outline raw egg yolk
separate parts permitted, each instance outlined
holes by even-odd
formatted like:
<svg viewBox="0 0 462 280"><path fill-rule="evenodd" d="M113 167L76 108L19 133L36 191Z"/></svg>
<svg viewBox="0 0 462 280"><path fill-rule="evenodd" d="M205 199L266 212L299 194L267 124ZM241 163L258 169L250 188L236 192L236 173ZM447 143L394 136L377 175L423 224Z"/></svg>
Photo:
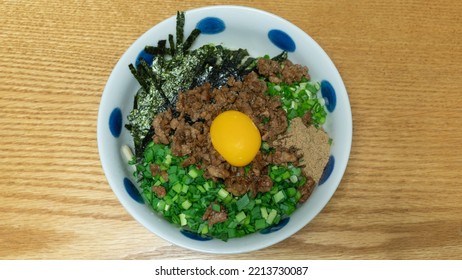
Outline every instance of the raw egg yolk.
<svg viewBox="0 0 462 280"><path fill-rule="evenodd" d="M249 116L238 111L230 110L219 114L213 121L210 130L211 141L213 146L222 157L230 164L238 167L245 166L253 160L260 148L261 142L261 136L259 130Z"/></svg>

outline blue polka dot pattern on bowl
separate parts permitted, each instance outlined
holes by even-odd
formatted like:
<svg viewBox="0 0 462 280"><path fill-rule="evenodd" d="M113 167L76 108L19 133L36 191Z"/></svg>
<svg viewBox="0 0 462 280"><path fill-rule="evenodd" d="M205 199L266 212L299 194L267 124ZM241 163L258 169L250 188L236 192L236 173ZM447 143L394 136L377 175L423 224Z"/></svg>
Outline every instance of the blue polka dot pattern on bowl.
<svg viewBox="0 0 462 280"><path fill-rule="evenodd" d="M290 52L294 52L296 48L296 45L292 38L285 32L281 30L275 29L273 29L268 32L268 37L271 42L279 48L285 51Z"/></svg>
<svg viewBox="0 0 462 280"><path fill-rule="evenodd" d="M197 233L185 230L181 230L180 232L185 236L193 240L200 241L208 241L213 239L212 237L206 236L202 236L197 234Z"/></svg>
<svg viewBox="0 0 462 280"><path fill-rule="evenodd" d="M137 202L143 204L144 202L139 192L135 186L131 181L131 180L125 177L123 181L125 188L130 197L136 201Z"/></svg>
<svg viewBox="0 0 462 280"><path fill-rule="evenodd" d="M149 65L152 65L154 59L154 55L151 54L146 52L145 50L142 50L138 55L135 62L135 66L138 67L138 66L141 62L141 58L142 59Z"/></svg>
<svg viewBox="0 0 462 280"><path fill-rule="evenodd" d="M265 234L273 233L274 232L278 231L288 224L288 223L290 219L291 218L287 217L283 219L282 219L278 224L271 227L269 227L260 231L260 233Z"/></svg>
<svg viewBox="0 0 462 280"><path fill-rule="evenodd" d="M329 81L325 80L324 79L321 83L321 91L322 95L326 102L326 107L329 112L333 112L336 106L336 95L335 90Z"/></svg>
<svg viewBox="0 0 462 280"><path fill-rule="evenodd" d="M320 185L324 183L328 179L332 172L334 168L335 163L335 159L333 155L331 155L325 167L322 175L319 181L318 185Z"/></svg>
<svg viewBox="0 0 462 280"><path fill-rule="evenodd" d="M114 108L109 117L109 121L108 123L110 131L113 136L117 138L120 136L122 128L122 114L121 109L117 107L118 108Z"/></svg>
<svg viewBox="0 0 462 280"><path fill-rule="evenodd" d="M226 28L224 21L219 18L215 17L206 17L198 22L196 26L196 28L200 30L202 34L213 35L213 34L217 34L223 32Z"/></svg>

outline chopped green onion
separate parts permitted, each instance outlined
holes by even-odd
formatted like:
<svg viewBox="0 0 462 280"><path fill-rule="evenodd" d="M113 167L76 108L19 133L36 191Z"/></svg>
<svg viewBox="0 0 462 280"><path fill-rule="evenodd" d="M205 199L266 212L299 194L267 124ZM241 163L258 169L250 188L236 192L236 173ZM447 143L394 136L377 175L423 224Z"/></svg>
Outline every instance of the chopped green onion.
<svg viewBox="0 0 462 280"><path fill-rule="evenodd" d="M268 215L268 213L266 207L261 207L260 209L262 218L267 219Z"/></svg>
<svg viewBox="0 0 462 280"><path fill-rule="evenodd" d="M187 185L183 185L181 191L183 193L187 193L188 192L189 186Z"/></svg>
<svg viewBox="0 0 462 280"><path fill-rule="evenodd" d="M180 225L183 226L184 226L187 224L186 215L184 213L180 213L182 214L179 214L180 221Z"/></svg>
<svg viewBox="0 0 462 280"><path fill-rule="evenodd" d="M266 221L270 226L273 223L275 218L276 218L277 212L275 209L272 209L268 215L266 219Z"/></svg>
<svg viewBox="0 0 462 280"><path fill-rule="evenodd" d="M200 225L198 229L198 233L205 235L206 234L209 232L209 227L207 223L204 223L200 224Z"/></svg>
<svg viewBox="0 0 462 280"><path fill-rule="evenodd" d="M297 191L295 188L291 187L289 188L287 188L286 192L288 197L294 197L296 195Z"/></svg>
<svg viewBox="0 0 462 280"><path fill-rule="evenodd" d="M257 219L261 217L261 212L260 207L256 206L258 207L253 207L250 212L251 217L255 220L256 219Z"/></svg>
<svg viewBox="0 0 462 280"><path fill-rule="evenodd" d="M298 176L302 175L301 174L301 170L302 169L293 167L291 168L290 169L293 175Z"/></svg>
<svg viewBox="0 0 462 280"><path fill-rule="evenodd" d="M192 206L192 204L189 200L185 200L181 205L183 209L187 210L188 209Z"/></svg>
<svg viewBox="0 0 462 280"><path fill-rule="evenodd" d="M206 191L208 191L211 187L211 185L208 181L204 183L203 186Z"/></svg>
<svg viewBox="0 0 462 280"><path fill-rule="evenodd" d="M279 223L281 219L281 215L276 215L276 216L273 221L273 224L278 224Z"/></svg>
<svg viewBox="0 0 462 280"><path fill-rule="evenodd" d="M241 220L241 224L245 225L249 225L251 220L251 216L250 215L246 215L245 219L242 221ZM253 229L249 228L247 229L251 230Z"/></svg>
<svg viewBox="0 0 462 280"><path fill-rule="evenodd" d="M246 215L243 211L242 211L238 213L235 218L238 223L240 223L244 220L245 220L247 216Z"/></svg>
<svg viewBox="0 0 462 280"><path fill-rule="evenodd" d="M238 222L236 221L231 221L228 226L228 228L233 229L231 228L236 228L238 224Z"/></svg>
<svg viewBox="0 0 462 280"><path fill-rule="evenodd" d="M278 192L273 196L273 199L276 204L277 203L278 203L284 199L285 199L285 195L283 191L282 190Z"/></svg>
<svg viewBox="0 0 462 280"><path fill-rule="evenodd" d="M298 190L295 196L295 198L297 201L301 198L301 194Z"/></svg>
<svg viewBox="0 0 462 280"><path fill-rule="evenodd" d="M206 234L209 232L209 227L206 223L202 229L201 233L205 235Z"/></svg>
<svg viewBox="0 0 462 280"><path fill-rule="evenodd" d="M228 236L230 238L238 237L237 236L237 230L235 228L231 228L227 230Z"/></svg>
<svg viewBox="0 0 462 280"><path fill-rule="evenodd" d="M266 226L266 220L264 219L259 219L255 221L255 230L259 230L265 228Z"/></svg>
<svg viewBox="0 0 462 280"><path fill-rule="evenodd" d="M193 179L198 177L199 176L199 172L196 168L192 167L189 171L188 174L192 179L193 177Z"/></svg>
<svg viewBox="0 0 462 280"><path fill-rule="evenodd" d="M222 189L219 190L218 193L219 198L224 199L229 195L229 192L222 188Z"/></svg>
<svg viewBox="0 0 462 280"><path fill-rule="evenodd" d="M197 186L198 190L202 193L205 193L206 191L204 187L200 185Z"/></svg>
<svg viewBox="0 0 462 280"><path fill-rule="evenodd" d="M159 200L157 204L157 209L160 211L164 211L166 204L167 203L163 200Z"/></svg>
<svg viewBox="0 0 462 280"><path fill-rule="evenodd" d="M252 210L254 207L256 203L255 200L252 199L252 201L251 199L245 208L249 210Z"/></svg>
<svg viewBox="0 0 462 280"><path fill-rule="evenodd" d="M155 186L159 186L163 183L165 183L165 181L163 182L160 180L156 180L156 182L152 185Z"/></svg>
<svg viewBox="0 0 462 280"><path fill-rule="evenodd" d="M289 121L297 117L303 117L307 112L311 112L311 121L315 126L319 126L325 123L327 113L325 107L325 103L323 99L318 99L317 94L320 88L319 82L313 83L305 79L300 82L289 85L282 83L276 84L267 81L267 94L271 96L280 96L283 109L285 110Z"/></svg>
<svg viewBox="0 0 462 280"><path fill-rule="evenodd" d="M168 154L167 154L165 158L164 164L166 165L170 165L172 161L172 156Z"/></svg>
<svg viewBox="0 0 462 280"><path fill-rule="evenodd" d="M292 183L296 183L298 180L297 176L295 175L291 175L290 178L289 178Z"/></svg>
<svg viewBox="0 0 462 280"><path fill-rule="evenodd" d="M221 209L220 205L213 203L212 206L212 210L216 212L220 212L221 210Z"/></svg>
<svg viewBox="0 0 462 280"><path fill-rule="evenodd" d="M175 186L174 184L172 188L176 193L180 193L181 192L183 188L182 184L178 182L177 184L176 182Z"/></svg>
<svg viewBox="0 0 462 280"><path fill-rule="evenodd" d="M236 203L238 211L240 211L244 208L249 204L250 200L247 194L243 195L239 200L238 199Z"/></svg>

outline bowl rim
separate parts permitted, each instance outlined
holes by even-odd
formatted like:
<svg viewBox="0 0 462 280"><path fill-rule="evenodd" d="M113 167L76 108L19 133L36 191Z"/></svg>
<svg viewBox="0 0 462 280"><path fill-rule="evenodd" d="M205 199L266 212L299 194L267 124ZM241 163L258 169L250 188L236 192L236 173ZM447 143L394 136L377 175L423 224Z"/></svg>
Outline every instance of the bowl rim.
<svg viewBox="0 0 462 280"><path fill-rule="evenodd" d="M106 122L102 117L107 113L104 107L105 101L109 95L108 91L109 84L114 83L116 78L114 74L118 67L126 67L123 63L124 59L131 53L133 48L137 45L157 27L160 25L165 24L175 19L174 15L158 22L150 28L134 41L119 59L110 74L102 94L98 112L97 127L97 144L102 168L106 178L111 188L121 204L125 209L135 220L152 233L170 243L190 250L207 253L224 254L228 254L243 253L262 249L281 242L296 233L311 222L326 206L339 186L347 167L351 150L353 129L351 107L347 91L343 81L338 70L328 55L321 47L308 33L289 21L279 16L266 11L251 7L236 5L212 5L192 9L184 11L186 15L189 13L204 12L204 13L216 10L229 9L237 11L245 10L272 18L289 25L293 28L297 29L299 33L311 42L331 63L329 66L339 78L340 85L345 93L344 100L348 108L347 117L346 137L342 142L345 149L346 159L343 165L335 168L340 168L335 179L335 187L333 191L318 210L314 214L312 218L298 224L285 234L272 239L263 240L257 245L251 246L245 249L229 246L228 250L217 250L208 246L197 246L191 245L199 243L189 243L176 240L172 240L168 234L161 231L153 230L142 215L133 209L122 196L122 189L114 187L119 184L114 177L110 175L111 170L108 166L109 157L104 146L103 138L103 134L107 133L105 130Z"/></svg>

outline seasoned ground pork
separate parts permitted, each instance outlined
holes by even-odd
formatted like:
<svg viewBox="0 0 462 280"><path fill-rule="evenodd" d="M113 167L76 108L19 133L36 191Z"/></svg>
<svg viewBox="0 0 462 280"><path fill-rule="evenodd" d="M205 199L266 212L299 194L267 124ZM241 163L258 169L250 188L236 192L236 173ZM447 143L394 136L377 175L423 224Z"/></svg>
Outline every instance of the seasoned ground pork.
<svg viewBox="0 0 462 280"><path fill-rule="evenodd" d="M288 122L286 114L282 108L279 97L271 97L265 94L267 88L265 82L261 80L256 72L251 72L240 81L230 77L226 85L219 88L212 88L208 83L185 92L179 94L177 99L176 108L168 110L157 115L152 124L155 131L153 138L155 143L170 144L173 156L188 156L181 165L186 166L194 164L205 169L204 177L216 180L222 180L228 191L237 196L250 192L253 197L260 192L268 192L274 184L268 175L268 166L272 164L283 165L291 163L298 167L303 154L294 145L281 145L278 139L287 132ZM214 149L210 139L209 130L213 120L221 113L228 110L237 110L249 116L258 128L263 140L276 149L274 153L267 153L258 152L251 165L250 169L245 171L243 167L235 167L226 162L220 154ZM273 61L266 59L259 59L257 66L260 75L268 76L270 80L289 83L299 80L303 77L309 77L307 68L293 64L289 61L283 62L282 66L276 66ZM307 198L312 191L311 178L304 187L302 195ZM211 217L207 215L203 217L213 223L216 219L220 221L224 214L210 213Z"/></svg>
<svg viewBox="0 0 462 280"><path fill-rule="evenodd" d="M159 114L152 123L155 130L154 142L165 144L171 143L172 154L176 156L189 156L181 165L186 166L193 164L203 165L205 169L205 177L217 180L224 180L228 190L236 195L242 195L250 190L254 196L259 192L269 191L273 184L267 175L267 165L272 164L285 164L289 162L297 162L299 158L288 149L282 147L277 150L276 154L265 155L259 152L252 163L252 168L244 175L244 169L232 166L224 160L220 154L213 148L209 134L211 124L215 117L226 110L236 110L244 113L249 116L258 128L262 136L262 140L271 143L287 130L288 123L286 114L281 107L279 98L266 95L266 83L258 78L256 72L251 72L241 81L237 81L233 78L229 79L227 84L219 89L212 88L208 83L178 95L178 99L175 110L178 117L174 119L172 109Z"/></svg>
<svg viewBox="0 0 462 280"><path fill-rule="evenodd" d="M202 218L205 222L205 220L208 221L208 225L211 226L215 225L214 224L226 221L228 217L225 207L223 205L219 205L220 207L220 211L217 211L219 212L213 210L212 205L209 205L204 214Z"/></svg>
<svg viewBox="0 0 462 280"><path fill-rule="evenodd" d="M298 64L293 64L290 60L286 60L282 63L269 59L259 59L257 63L257 68L259 74L269 78L269 81L273 83L279 83L283 82L287 84L291 84L295 82L299 81L304 77L307 79L311 79L308 73L308 69L306 66L302 66Z"/></svg>

